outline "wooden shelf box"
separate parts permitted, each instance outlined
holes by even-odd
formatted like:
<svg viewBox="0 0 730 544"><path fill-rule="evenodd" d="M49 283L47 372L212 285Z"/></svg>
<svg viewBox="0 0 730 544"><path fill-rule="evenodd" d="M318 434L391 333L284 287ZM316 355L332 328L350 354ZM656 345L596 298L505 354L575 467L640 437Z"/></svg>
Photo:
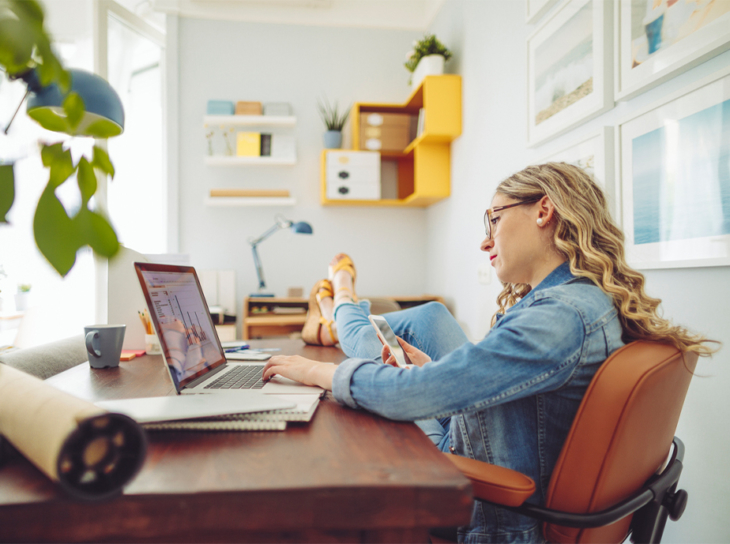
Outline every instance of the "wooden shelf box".
<svg viewBox="0 0 730 544"><path fill-rule="evenodd" d="M372 113L389 114L406 114L417 117L423 109L423 131L401 151L385 150L380 152L382 161L393 161L397 164L398 180L397 199L363 200L333 200L327 197L326 169L328 149L322 152L322 178L321 201L323 205L392 206L426 207L450 196L450 143L462 133L461 77L456 75L436 76L427 76L419 87L415 89L404 104L355 103L349 116L352 121L353 151L368 151L364 138L367 132L361 125L361 116Z"/></svg>

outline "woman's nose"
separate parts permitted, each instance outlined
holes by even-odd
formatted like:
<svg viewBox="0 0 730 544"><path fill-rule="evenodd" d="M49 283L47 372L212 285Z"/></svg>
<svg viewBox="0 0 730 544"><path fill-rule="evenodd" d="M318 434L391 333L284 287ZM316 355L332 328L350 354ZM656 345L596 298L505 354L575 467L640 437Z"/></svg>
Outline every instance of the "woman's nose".
<svg viewBox="0 0 730 544"><path fill-rule="evenodd" d="M485 252L486 252L490 251L494 244L494 240L490 238L485 238L481 243L480 245L480 249Z"/></svg>

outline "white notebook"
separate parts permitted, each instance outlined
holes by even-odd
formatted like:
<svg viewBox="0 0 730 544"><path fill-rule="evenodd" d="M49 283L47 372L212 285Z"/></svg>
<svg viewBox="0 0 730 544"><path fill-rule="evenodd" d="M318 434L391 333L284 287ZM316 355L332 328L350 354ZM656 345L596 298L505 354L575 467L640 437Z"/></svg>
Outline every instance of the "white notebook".
<svg viewBox="0 0 730 544"><path fill-rule="evenodd" d="M307 422L311 421L314 414L319 403L320 395L300 395L277 395L276 398L286 402L296 404L295 408L281 409L251 413L244 413L230 414L206 418L207 420L228 421L248 421L271 422L284 422L288 421Z"/></svg>
<svg viewBox="0 0 730 544"><path fill-rule="evenodd" d="M319 403L320 395L277 395L276 399L289 404L295 404L294 408L281 409L250 413L227 414L191 420L144 424L144 429L153 431L176 430L203 431L256 431L285 430L288 421L305 422L310 422Z"/></svg>
<svg viewBox="0 0 730 544"><path fill-rule="evenodd" d="M186 421L182 421L162 423L151 423L142 425L146 430L153 431L178 430L191 431L282 431L286 429L286 421L232 421L210 420L190 420Z"/></svg>

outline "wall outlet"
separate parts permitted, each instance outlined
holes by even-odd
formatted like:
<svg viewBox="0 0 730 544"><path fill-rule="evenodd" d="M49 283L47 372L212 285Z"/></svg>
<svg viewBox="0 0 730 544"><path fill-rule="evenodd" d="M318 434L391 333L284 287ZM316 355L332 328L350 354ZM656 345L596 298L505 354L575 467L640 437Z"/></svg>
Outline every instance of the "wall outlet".
<svg viewBox="0 0 730 544"><path fill-rule="evenodd" d="M478 279L479 283L484 284L490 284L491 282L492 268L490 263L481 263L478 268Z"/></svg>

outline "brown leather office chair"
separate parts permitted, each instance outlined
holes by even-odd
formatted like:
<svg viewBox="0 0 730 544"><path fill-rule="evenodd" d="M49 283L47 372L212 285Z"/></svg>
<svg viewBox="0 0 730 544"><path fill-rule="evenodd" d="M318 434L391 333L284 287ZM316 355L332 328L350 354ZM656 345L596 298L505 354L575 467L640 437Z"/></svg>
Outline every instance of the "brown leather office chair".
<svg viewBox="0 0 730 544"><path fill-rule="evenodd" d="M682 354L672 346L647 342L634 342L616 351L597 371L582 401L551 477L545 507L524 503L535 491L535 482L521 473L486 463L448 454L449 459L472 481L475 499L492 503L543 521L543 533L547 541L561 543L622 542L630 531L632 542L660 542L667 517L677 520L683 513L687 500L687 492L676 489L682 466L684 446L674 435L681 410L697 360L696 353Z"/></svg>

